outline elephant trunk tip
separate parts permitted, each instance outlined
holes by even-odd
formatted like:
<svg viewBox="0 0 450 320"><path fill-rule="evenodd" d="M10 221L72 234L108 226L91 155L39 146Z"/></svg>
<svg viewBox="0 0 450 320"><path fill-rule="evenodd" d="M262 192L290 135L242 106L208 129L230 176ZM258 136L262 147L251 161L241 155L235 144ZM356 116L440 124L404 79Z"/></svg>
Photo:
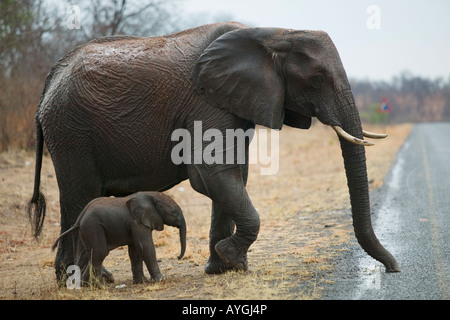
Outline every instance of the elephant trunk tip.
<svg viewBox="0 0 450 320"><path fill-rule="evenodd" d="M361 236L357 234L357 238L359 243L366 253L376 260L382 263L385 267L386 273L392 273L401 272L401 271L396 260L391 253L384 248L372 232L373 239L376 239L372 243L368 243L361 240Z"/></svg>
<svg viewBox="0 0 450 320"><path fill-rule="evenodd" d="M394 258L394 260L389 262L390 263L385 263L386 272L389 273L394 273L401 272L401 271L397 263Z"/></svg>
<svg viewBox="0 0 450 320"><path fill-rule="evenodd" d="M176 257L179 259L180 259L184 256L186 248L186 224L183 218L179 228L180 243L181 247L181 251L179 256Z"/></svg>
<svg viewBox="0 0 450 320"><path fill-rule="evenodd" d="M179 260L182 259L185 253L185 247L186 246L182 247L180 255L177 256L178 261Z"/></svg>

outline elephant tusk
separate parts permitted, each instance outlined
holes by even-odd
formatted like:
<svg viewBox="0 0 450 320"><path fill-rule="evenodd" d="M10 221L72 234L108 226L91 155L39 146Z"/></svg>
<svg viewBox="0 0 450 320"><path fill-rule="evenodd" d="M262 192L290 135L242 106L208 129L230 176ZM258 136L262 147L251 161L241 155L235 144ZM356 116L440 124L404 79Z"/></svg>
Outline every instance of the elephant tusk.
<svg viewBox="0 0 450 320"><path fill-rule="evenodd" d="M345 130L338 126L332 126L332 127L336 132L337 134L346 140L350 142L358 145L367 146L372 146L375 144L369 141L363 140L362 140L351 135L346 132Z"/></svg>
<svg viewBox="0 0 450 320"><path fill-rule="evenodd" d="M389 135L385 134L381 134L373 133L363 130L363 132L362 130L363 136L368 137L366 138L381 139L385 138Z"/></svg>

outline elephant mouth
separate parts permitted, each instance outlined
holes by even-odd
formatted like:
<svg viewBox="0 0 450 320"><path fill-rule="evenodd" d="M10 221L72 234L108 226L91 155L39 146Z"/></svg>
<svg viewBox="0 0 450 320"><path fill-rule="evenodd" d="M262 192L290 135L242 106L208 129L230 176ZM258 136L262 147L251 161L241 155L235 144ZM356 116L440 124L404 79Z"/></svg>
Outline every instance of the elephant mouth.
<svg viewBox="0 0 450 320"><path fill-rule="evenodd" d="M348 133L342 128L339 126L332 126L332 127L336 132L336 133L344 139L352 143L357 145L368 146L373 146L374 144L375 143L369 141L360 139L353 136ZM387 134L382 134L374 133L363 130L362 132L364 137L375 139L382 139L387 137Z"/></svg>

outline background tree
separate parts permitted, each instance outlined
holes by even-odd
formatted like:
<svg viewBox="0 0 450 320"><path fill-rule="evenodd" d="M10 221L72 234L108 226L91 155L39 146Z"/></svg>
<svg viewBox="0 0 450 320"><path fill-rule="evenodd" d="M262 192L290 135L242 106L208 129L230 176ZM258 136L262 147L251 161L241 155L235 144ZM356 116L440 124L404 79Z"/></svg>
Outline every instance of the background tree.
<svg viewBox="0 0 450 320"><path fill-rule="evenodd" d="M450 121L450 77L447 82L440 78L432 80L421 77L414 76L408 72L404 72L397 76L393 77L390 82L380 82L351 80L351 85L356 101L361 113L366 121L373 122L380 120L378 116L374 115L374 105L380 103L383 97L387 97L392 107L388 122L391 123L416 122Z"/></svg>
<svg viewBox="0 0 450 320"><path fill-rule="evenodd" d="M87 26L83 28L84 34L84 40L88 40L99 37L125 34L141 36L147 36L160 35L179 30L179 25L177 20L178 14L175 0L155 0L151 1L123 0L111 0L107 1L101 0L88 0L80 2L80 6L84 8L83 13L83 23L87 23Z"/></svg>
<svg viewBox="0 0 450 320"><path fill-rule="evenodd" d="M98 37L125 34L144 36L153 36L176 31L183 27L181 22L189 20L177 19L179 15L175 5L176 0L149 0L145 1L129 0L81 0L75 3L80 9L81 29L70 29L67 25L68 14L66 9L73 3L69 1L62 5L58 2L41 0L1 0L0 5L0 152L10 147L19 148L30 148L34 146L34 114L47 74L54 63L67 52L82 43Z"/></svg>
<svg viewBox="0 0 450 320"><path fill-rule="evenodd" d="M34 129L29 120L42 89L42 76L48 72L48 67L54 60L56 51L47 45L51 39L49 36L53 31L57 30L61 20L57 15L53 15L46 9L42 0L5 0L0 2L0 125L0 150L6 149L10 144L19 147L29 147L33 145Z"/></svg>

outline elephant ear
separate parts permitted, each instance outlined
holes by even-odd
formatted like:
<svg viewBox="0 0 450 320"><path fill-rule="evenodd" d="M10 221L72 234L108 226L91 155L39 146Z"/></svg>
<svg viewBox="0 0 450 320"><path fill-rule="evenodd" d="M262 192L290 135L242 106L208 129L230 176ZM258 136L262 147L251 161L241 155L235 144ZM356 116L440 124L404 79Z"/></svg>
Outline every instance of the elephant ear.
<svg viewBox="0 0 450 320"><path fill-rule="evenodd" d="M283 124L284 112L283 108L285 95L285 87L284 82L277 69L279 65L276 60L278 52L275 46L275 39L280 46L280 35L287 31L277 28L249 28L229 32L218 38L209 45L197 60L192 77L198 92L204 95L207 101L214 106L232 113L241 118L275 129L281 129ZM284 46L291 45L284 42Z"/></svg>
<svg viewBox="0 0 450 320"><path fill-rule="evenodd" d="M152 197L144 194L139 194L131 197L126 203L128 209L132 218L139 223L150 229L162 230L163 222L162 218L156 209L154 205Z"/></svg>

